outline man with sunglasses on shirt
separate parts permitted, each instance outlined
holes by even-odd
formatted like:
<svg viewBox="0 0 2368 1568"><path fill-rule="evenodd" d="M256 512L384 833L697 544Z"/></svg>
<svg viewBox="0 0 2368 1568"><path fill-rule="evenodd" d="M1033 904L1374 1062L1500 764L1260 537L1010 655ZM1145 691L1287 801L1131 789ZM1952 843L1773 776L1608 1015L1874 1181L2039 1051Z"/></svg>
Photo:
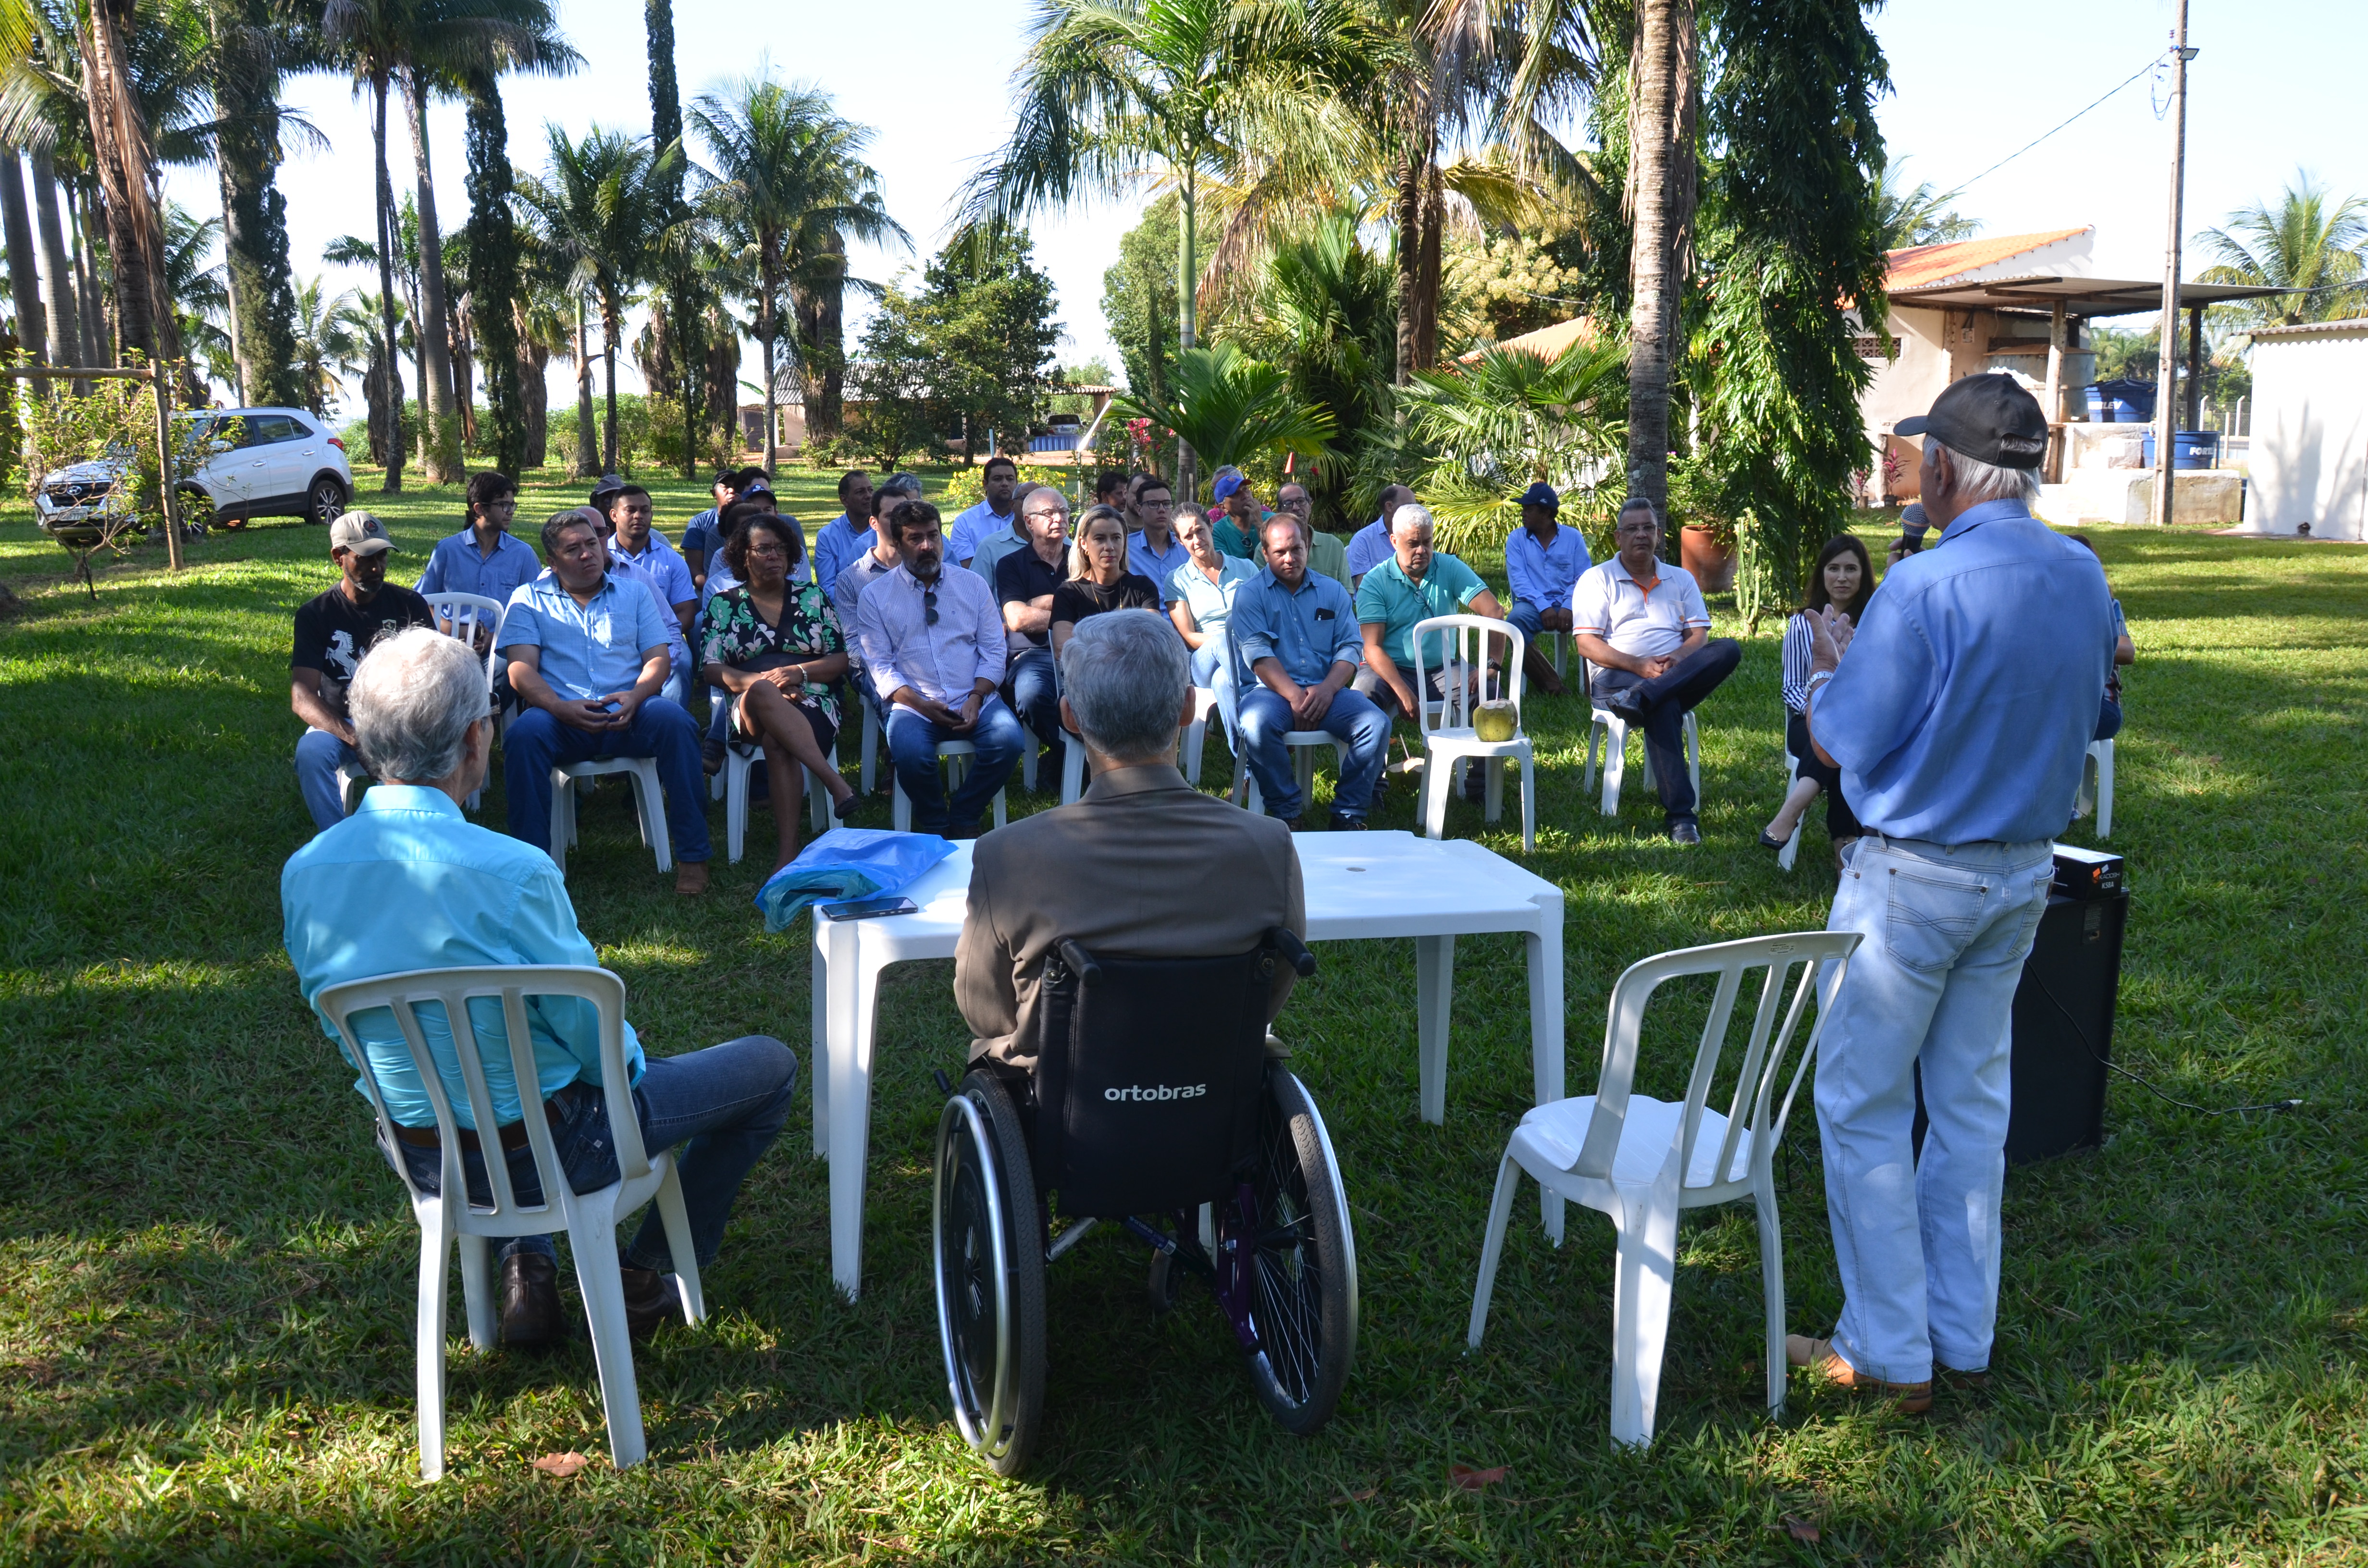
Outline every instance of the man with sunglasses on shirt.
<svg viewBox="0 0 2368 1568"><path fill-rule="evenodd" d="M856 631L864 670L888 713L886 738L895 778L911 803L913 829L959 838L977 837L984 810L1007 782L1027 742L1019 720L996 694L1006 669L1006 635L992 589L974 572L947 570L941 517L936 506L915 499L894 512L893 532L901 563L865 588L859 602ZM970 741L977 752L964 778L949 801L941 783L936 747L948 740Z"/></svg>

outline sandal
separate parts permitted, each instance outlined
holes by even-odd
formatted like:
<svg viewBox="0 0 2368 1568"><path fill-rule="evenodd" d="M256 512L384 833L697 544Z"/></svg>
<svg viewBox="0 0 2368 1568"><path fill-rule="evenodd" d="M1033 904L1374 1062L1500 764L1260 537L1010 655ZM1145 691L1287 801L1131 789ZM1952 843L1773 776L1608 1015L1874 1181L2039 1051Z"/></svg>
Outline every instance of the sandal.
<svg viewBox="0 0 2368 1568"><path fill-rule="evenodd" d="M711 778L720 773L723 767L726 755L725 744L710 736L702 740L701 750L702 765L705 774Z"/></svg>

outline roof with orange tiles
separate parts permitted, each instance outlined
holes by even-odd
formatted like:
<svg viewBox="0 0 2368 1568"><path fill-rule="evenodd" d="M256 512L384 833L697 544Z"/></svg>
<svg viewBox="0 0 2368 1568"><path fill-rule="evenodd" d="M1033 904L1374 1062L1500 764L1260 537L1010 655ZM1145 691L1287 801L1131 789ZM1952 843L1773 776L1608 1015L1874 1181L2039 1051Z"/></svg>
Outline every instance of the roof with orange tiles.
<svg viewBox="0 0 2368 1568"><path fill-rule="evenodd" d="M1888 251L1886 288L1892 291L1940 282L2087 233L2088 227L2058 231L1987 237Z"/></svg>

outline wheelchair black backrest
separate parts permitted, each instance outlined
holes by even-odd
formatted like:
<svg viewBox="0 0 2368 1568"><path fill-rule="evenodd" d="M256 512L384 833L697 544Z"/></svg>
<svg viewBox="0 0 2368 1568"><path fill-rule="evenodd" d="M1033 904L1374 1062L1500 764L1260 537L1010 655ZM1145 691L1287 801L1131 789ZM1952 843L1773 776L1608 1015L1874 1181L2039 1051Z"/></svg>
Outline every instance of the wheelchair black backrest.
<svg viewBox="0 0 2368 1568"><path fill-rule="evenodd" d="M1064 1214L1113 1218L1193 1207L1223 1197L1252 1156L1264 1076L1267 1006L1277 964L1288 962L1311 974L1315 962L1292 933L1277 929L1251 951L1225 957L1174 959L1087 954L1072 942L1057 942L1046 959L1040 1001L1033 1158L1039 1189L1056 1192Z"/></svg>

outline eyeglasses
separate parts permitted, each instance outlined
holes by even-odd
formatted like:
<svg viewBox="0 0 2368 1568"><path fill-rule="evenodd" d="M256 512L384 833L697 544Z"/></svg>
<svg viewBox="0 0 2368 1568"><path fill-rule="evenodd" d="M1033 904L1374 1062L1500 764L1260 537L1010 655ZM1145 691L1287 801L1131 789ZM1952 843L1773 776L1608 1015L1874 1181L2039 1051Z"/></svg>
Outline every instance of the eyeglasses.
<svg viewBox="0 0 2368 1568"><path fill-rule="evenodd" d="M937 593L935 589L925 589L923 597L926 625L932 626L939 624L939 615L937 606Z"/></svg>
<svg viewBox="0 0 2368 1568"><path fill-rule="evenodd" d="M779 545L757 547L752 546L746 552L749 559L787 560L788 551Z"/></svg>

